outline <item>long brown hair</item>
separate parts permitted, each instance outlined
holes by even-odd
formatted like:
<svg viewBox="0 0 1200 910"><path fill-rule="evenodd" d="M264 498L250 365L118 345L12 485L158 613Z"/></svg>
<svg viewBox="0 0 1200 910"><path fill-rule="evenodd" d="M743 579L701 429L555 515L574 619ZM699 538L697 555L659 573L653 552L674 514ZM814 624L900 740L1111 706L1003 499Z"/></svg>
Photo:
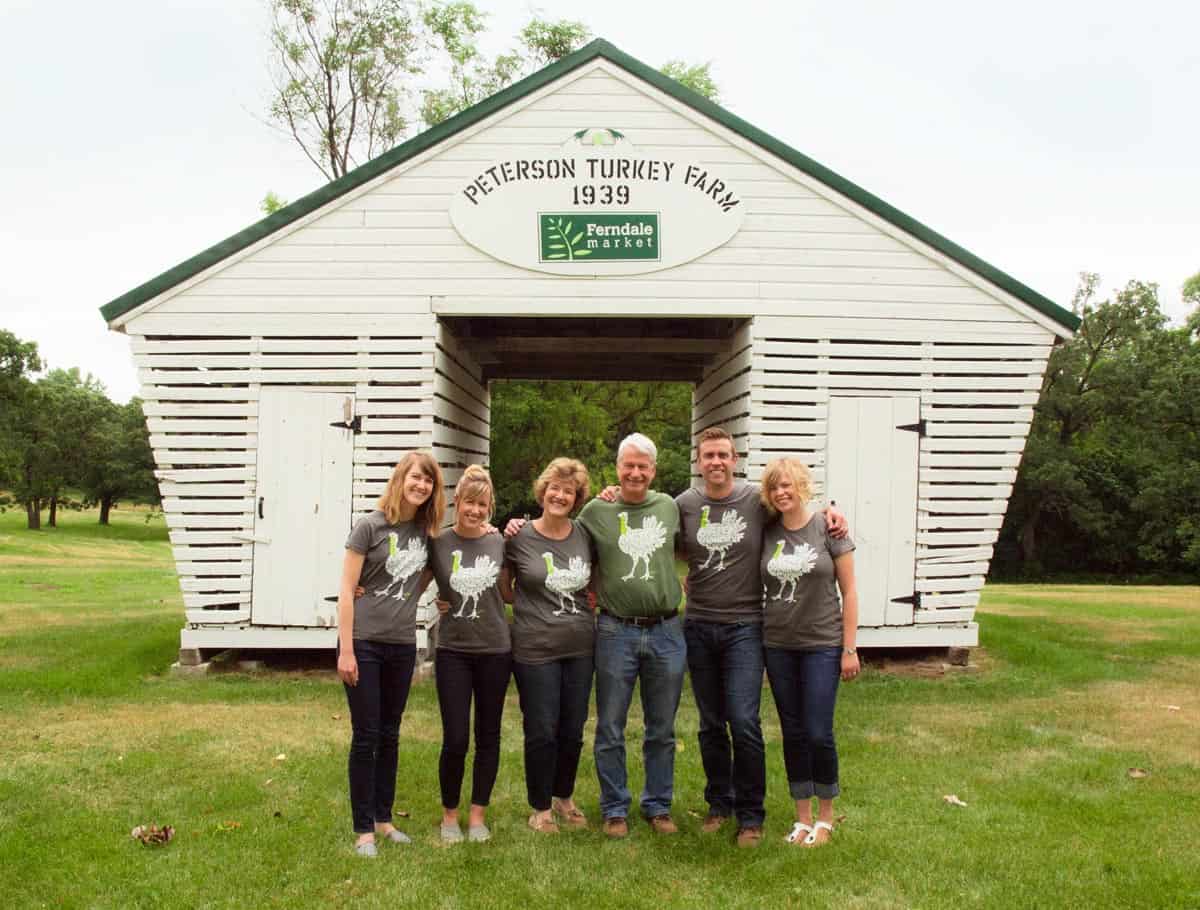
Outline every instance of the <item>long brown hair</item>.
<svg viewBox="0 0 1200 910"><path fill-rule="evenodd" d="M377 508L385 513L389 523L396 523L399 519L403 499L403 482L408 472L416 466L433 484L429 498L417 510L415 519L429 537L437 536L443 524L446 509L443 476L439 465L430 451L416 450L408 453L397 463L383 493L377 503Z"/></svg>

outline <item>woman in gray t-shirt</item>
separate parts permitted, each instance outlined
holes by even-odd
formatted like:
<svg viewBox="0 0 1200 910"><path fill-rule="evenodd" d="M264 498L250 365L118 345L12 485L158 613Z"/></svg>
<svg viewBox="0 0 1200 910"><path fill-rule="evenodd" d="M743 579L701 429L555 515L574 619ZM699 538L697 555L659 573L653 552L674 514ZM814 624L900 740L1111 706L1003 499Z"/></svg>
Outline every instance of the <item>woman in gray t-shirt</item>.
<svg viewBox="0 0 1200 910"><path fill-rule="evenodd" d="M586 818L572 801L592 685L595 621L587 596L591 573L591 540L585 528L571 520L589 494L590 483L586 467L575 459L555 458L535 481L533 493L544 512L507 541L506 566L514 582L514 667L523 715L525 773L528 798L533 811L527 824L538 833L556 833L559 829L554 816L570 827L586 827Z"/></svg>
<svg viewBox="0 0 1200 910"><path fill-rule="evenodd" d="M501 585L505 541L488 524L494 505L493 485L486 469L472 464L462 474L455 489L455 523L430 544L430 566L439 588L439 639L435 662L435 677L444 737L438 766L443 812L440 833L444 843L463 841L458 809L470 738L472 701L474 705L475 750L467 836L472 841L487 841L491 835L484 819L499 767L502 712L511 669L511 642Z"/></svg>
<svg viewBox="0 0 1200 910"><path fill-rule="evenodd" d="M764 470L761 485L763 503L779 518L764 530L761 575L765 587L764 648L766 669L780 719L787 776L797 816L787 842L812 847L828 842L833 829L833 800L838 794L838 758L832 726L839 679L856 678L860 668L855 646L858 608L853 565L853 543L848 537L838 540L830 535L823 515L808 509L812 481L807 466L794 458L771 461ZM812 797L818 798L819 815L813 823Z"/></svg>
<svg viewBox="0 0 1200 910"><path fill-rule="evenodd" d="M376 856L376 836L402 843L409 839L391 823L398 759L399 727L410 689L416 655L415 618L417 602L429 579L426 567L428 541L440 529L445 509L441 470L429 452L409 452L396 466L375 510L357 521L347 539L338 599L338 672L346 691L352 728L349 762L349 780L356 853L363 856Z"/></svg>

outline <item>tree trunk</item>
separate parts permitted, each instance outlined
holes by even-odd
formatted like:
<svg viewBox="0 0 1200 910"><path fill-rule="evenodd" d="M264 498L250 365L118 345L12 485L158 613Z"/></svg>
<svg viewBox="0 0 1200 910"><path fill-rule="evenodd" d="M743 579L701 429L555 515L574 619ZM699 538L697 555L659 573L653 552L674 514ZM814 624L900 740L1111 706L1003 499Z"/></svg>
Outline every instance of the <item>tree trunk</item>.
<svg viewBox="0 0 1200 910"><path fill-rule="evenodd" d="M105 495L101 497L100 507L99 524L104 525L109 525L109 515L113 500L113 496Z"/></svg>
<svg viewBox="0 0 1200 910"><path fill-rule="evenodd" d="M57 527L56 516L57 518L57 513L58 497L55 495L50 498L49 508L48 523L47 523L49 527Z"/></svg>
<svg viewBox="0 0 1200 910"><path fill-rule="evenodd" d="M1022 560L1027 566L1037 561L1037 552L1036 548L1037 538L1036 531L1042 509L1040 504L1033 508L1029 515L1023 523L1018 534L1018 540L1021 548Z"/></svg>
<svg viewBox="0 0 1200 910"><path fill-rule="evenodd" d="M27 523L28 530L41 530L40 501L35 498L26 501Z"/></svg>

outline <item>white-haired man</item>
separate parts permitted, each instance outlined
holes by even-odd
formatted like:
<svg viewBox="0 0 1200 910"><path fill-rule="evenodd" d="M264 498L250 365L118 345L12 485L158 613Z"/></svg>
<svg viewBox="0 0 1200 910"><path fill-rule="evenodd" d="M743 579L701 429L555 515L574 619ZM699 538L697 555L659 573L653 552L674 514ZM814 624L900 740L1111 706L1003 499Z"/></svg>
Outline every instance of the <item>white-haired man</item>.
<svg viewBox="0 0 1200 910"><path fill-rule="evenodd" d="M640 800L641 812L656 833L666 834L678 831L670 815L676 746L674 724L686 668L686 649L680 615L682 591L673 562L680 515L672 497L649 489L656 472L657 446L647 437L636 432L621 441L616 459L620 490L614 503L593 498L583 509L578 520L593 540L599 612L595 655L597 719L594 749L605 835L626 837L631 796L627 786L625 727L635 684L639 681L645 726L643 745L645 784Z"/></svg>

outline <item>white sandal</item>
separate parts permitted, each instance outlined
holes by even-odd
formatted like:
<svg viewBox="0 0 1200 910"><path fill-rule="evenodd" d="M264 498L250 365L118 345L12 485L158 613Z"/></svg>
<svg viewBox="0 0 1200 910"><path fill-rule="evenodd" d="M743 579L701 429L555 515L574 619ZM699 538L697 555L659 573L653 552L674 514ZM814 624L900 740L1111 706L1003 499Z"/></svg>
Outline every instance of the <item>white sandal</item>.
<svg viewBox="0 0 1200 910"><path fill-rule="evenodd" d="M804 839L803 846L814 846L817 842L817 831L823 828L829 832L831 837L834 829L832 824L824 821L818 820L810 830L808 834Z"/></svg>
<svg viewBox="0 0 1200 910"><path fill-rule="evenodd" d="M813 828L809 825L799 822L795 822L789 834L785 836L785 841L790 844L794 844L807 842L807 836L811 836L813 832Z"/></svg>

